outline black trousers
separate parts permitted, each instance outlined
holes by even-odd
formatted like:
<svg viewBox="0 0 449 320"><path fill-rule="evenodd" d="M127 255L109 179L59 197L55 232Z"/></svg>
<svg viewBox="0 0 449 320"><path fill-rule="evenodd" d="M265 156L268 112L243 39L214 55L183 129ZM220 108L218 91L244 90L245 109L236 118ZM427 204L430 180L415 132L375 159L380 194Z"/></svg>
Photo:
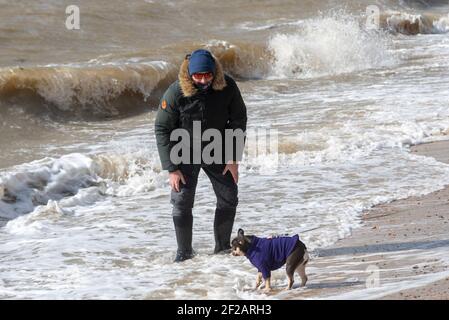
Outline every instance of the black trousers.
<svg viewBox="0 0 449 320"><path fill-rule="evenodd" d="M230 211L234 211L234 214L238 203L238 186L234 181L232 175L228 170L224 176L222 173L225 167L225 164L213 164L209 165L191 164L186 165L182 164L180 169L186 180L186 184L180 183L180 193L173 190L171 192L171 202L173 205L173 216L179 216L192 215L192 209L194 205L194 201L198 177L200 171L202 168L211 181L217 199L216 206L217 210Z"/></svg>

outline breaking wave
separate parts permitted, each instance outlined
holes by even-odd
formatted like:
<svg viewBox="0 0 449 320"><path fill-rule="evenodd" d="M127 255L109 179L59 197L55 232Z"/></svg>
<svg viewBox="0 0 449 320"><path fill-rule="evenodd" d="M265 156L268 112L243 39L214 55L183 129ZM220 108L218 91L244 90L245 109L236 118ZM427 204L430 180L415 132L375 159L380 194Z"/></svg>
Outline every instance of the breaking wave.
<svg viewBox="0 0 449 320"><path fill-rule="evenodd" d="M27 113L44 114L49 113L53 115L112 117L135 113L142 110L148 109L150 104L160 97L160 91L165 89L175 76L171 74L173 68L169 63L161 61L144 63L89 65L74 65L53 66L4 68L0 70L0 98L4 105L3 109L14 107L23 107Z"/></svg>
<svg viewBox="0 0 449 320"><path fill-rule="evenodd" d="M449 14L444 16L433 14L412 14L404 12L388 12L380 16L380 24L382 28L394 33L409 35L426 34L440 34L449 32Z"/></svg>
<svg viewBox="0 0 449 320"><path fill-rule="evenodd" d="M339 74L374 68L380 68L394 64L397 60L391 49L391 39L397 33L411 35L417 34L444 33L449 32L449 16L426 14L410 14L403 12L385 12L380 17L380 30L366 30L363 16L350 14L344 11L335 11L313 18L289 22L279 21L280 27L287 25L290 29L286 31L276 30L276 23L271 21L269 30L274 29L263 43L253 43L238 41L211 40L205 43L179 44L169 48L179 56L175 59L167 56L167 61L155 61L145 62L145 58L136 58L129 54L115 60L94 59L83 64L54 65L0 68L0 113L9 112L13 109L19 109L37 116L49 115L61 119L93 118L102 119L132 115L154 108L170 83L176 79L180 62L183 56L182 52L186 53L191 49L202 47L209 49L219 58L226 72L241 80L248 79L266 79L277 78L294 79Z"/></svg>
<svg viewBox="0 0 449 320"><path fill-rule="evenodd" d="M273 55L272 76L283 78L299 78L341 74L355 71L381 67L390 65L396 61L395 57L389 52L389 37L384 33L367 30L360 23L359 18L347 14L343 12L335 12L328 15L305 21L301 28L295 33L282 33L274 35L269 42L269 47Z"/></svg>
<svg viewBox="0 0 449 320"><path fill-rule="evenodd" d="M90 156L78 153L70 154L57 158L47 158L18 166L7 173L0 175L0 218L13 219L25 214L37 211L41 212L42 207L55 202L62 210L80 205L91 205L105 196L117 196L130 195L153 190L165 182L165 178L160 169L159 160L151 156L136 152L128 154L101 154Z"/></svg>

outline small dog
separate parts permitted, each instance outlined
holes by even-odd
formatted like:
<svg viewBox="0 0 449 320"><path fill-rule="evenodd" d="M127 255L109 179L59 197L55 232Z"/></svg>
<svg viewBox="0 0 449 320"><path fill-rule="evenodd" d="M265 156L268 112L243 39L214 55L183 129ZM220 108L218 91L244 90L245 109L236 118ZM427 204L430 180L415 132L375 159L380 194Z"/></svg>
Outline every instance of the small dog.
<svg viewBox="0 0 449 320"><path fill-rule="evenodd" d="M297 271L301 279L301 286L305 286L307 282L308 278L305 271L305 266L309 260L309 256L305 244L300 240L298 235L290 237L259 238L253 235L249 236L245 236L244 231L239 228L237 237L233 239L231 243L233 256L246 256L250 261L258 270L256 281L256 289L260 286L263 277L265 281L265 291L271 291L271 285L270 281L271 275L271 271L275 270L286 264L286 271L288 279L288 285L286 290L290 290L294 282L294 272Z"/></svg>

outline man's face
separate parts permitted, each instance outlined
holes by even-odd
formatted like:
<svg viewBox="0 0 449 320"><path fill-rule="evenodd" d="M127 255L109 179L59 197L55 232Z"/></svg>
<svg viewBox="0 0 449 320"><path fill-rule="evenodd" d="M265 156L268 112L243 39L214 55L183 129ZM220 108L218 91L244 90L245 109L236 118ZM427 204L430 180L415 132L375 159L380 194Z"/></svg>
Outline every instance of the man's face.
<svg viewBox="0 0 449 320"><path fill-rule="evenodd" d="M192 79L196 85L202 86L206 86L210 84L212 82L213 78L214 77L212 72L199 72L201 73L196 73L192 74Z"/></svg>

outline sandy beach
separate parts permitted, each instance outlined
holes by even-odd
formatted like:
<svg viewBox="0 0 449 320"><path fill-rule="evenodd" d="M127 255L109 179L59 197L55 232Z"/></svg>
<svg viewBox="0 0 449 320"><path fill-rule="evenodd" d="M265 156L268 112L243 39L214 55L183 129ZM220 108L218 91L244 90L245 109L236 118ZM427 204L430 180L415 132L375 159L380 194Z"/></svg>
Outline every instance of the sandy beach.
<svg viewBox="0 0 449 320"><path fill-rule="evenodd" d="M349 299L353 298L380 299L449 299L449 288L448 265L440 260L435 252L447 252L449 245L449 186L441 190L424 196L408 198L377 206L363 214L363 227L353 230L351 237L340 240L334 245L326 249L318 250L309 267L309 284L306 290L298 292L297 299L320 297L328 299ZM412 153L433 157L439 161L449 163L449 141L441 141L414 146L410 149ZM376 271L378 276L376 281Z"/></svg>

